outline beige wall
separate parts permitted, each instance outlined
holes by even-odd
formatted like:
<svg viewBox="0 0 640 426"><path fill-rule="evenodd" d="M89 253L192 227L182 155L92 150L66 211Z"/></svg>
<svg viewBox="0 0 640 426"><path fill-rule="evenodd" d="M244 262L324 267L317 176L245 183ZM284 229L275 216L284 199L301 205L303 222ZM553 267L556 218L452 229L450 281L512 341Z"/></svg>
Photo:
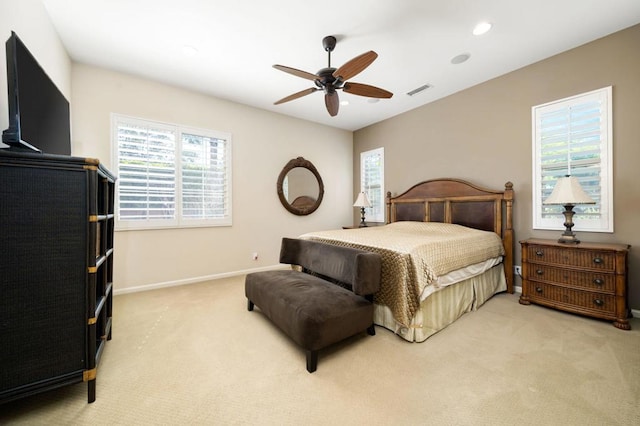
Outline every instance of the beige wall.
<svg viewBox="0 0 640 426"><path fill-rule="evenodd" d="M8 127L8 116L5 41L11 36L11 31L15 31L26 46L64 95L69 99L71 94L70 74L71 62L53 26L41 1L33 0L7 1L3 0L0 9L0 132ZM5 146L0 142L0 147Z"/></svg>
<svg viewBox="0 0 640 426"><path fill-rule="evenodd" d="M460 92L438 101L360 130L354 133L354 192L359 189L359 152L383 146L385 150L385 189L399 194L418 181L441 177L454 177L466 179L489 188L502 188L505 182L512 181L515 189L514 218L516 241L531 237L558 238L560 231L533 231L532 226L532 187L531 106L608 86L613 86L614 158L614 234L578 232L583 241L616 242L631 244L629 294L631 308L640 310L640 90L640 25L620 32ZM516 244L516 264L520 264L520 244ZM522 285L518 278L515 285Z"/></svg>
<svg viewBox="0 0 640 426"><path fill-rule="evenodd" d="M233 226L229 227L117 232L115 240L115 289L119 292L162 285L184 283L277 265L281 238L320 229L337 228L352 221L352 133L221 100L170 86L82 64L74 64L72 69L74 154L98 158L112 170L110 144L110 114L114 113L231 133L233 142ZM300 156L308 159L316 166L325 183L325 194L320 209L308 216L295 216L283 208L277 196L276 183L279 173L289 160ZM250 259L253 252L260 254L257 262Z"/></svg>

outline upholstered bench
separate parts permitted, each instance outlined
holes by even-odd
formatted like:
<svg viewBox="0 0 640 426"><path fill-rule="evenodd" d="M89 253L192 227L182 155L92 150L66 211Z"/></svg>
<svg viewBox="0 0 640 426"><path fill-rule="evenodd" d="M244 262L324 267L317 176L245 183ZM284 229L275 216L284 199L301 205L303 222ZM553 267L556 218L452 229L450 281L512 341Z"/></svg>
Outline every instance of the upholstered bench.
<svg viewBox="0 0 640 426"><path fill-rule="evenodd" d="M251 273L246 276L245 291L248 302L248 310L252 311L255 304L277 326L293 340L306 350L307 370L311 373L316 370L319 350L365 330L371 335L375 334L373 322L373 295L380 287L381 258L378 254L309 240L283 238L280 255L280 263L300 266L302 270L280 270Z"/></svg>

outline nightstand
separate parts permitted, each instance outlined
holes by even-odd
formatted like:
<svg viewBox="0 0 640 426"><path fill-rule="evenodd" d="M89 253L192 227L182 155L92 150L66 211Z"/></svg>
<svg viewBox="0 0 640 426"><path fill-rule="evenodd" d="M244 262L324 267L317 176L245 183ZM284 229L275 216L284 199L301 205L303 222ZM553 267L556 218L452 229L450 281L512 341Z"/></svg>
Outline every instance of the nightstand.
<svg viewBox="0 0 640 426"><path fill-rule="evenodd" d="M387 223L379 222L370 222L372 223L367 222L367 226L362 228L381 226L385 225ZM342 226L342 229L357 229L361 228L359 225L354 225L350 226Z"/></svg>
<svg viewBox="0 0 640 426"><path fill-rule="evenodd" d="M588 243L570 244L561 244L554 240L536 239L530 239L520 242L522 249L522 294L518 302L524 305L533 303L570 312L613 321L615 327L629 331L627 299L627 256L630 246L625 244Z"/></svg>

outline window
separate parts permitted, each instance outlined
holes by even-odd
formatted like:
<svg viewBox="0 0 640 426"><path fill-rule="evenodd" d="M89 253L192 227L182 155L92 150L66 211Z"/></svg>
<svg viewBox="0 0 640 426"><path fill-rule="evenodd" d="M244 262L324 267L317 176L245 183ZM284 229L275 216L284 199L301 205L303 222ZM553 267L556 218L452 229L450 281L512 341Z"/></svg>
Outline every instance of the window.
<svg viewBox="0 0 640 426"><path fill-rule="evenodd" d="M116 229L144 229L205 226L231 226L231 136L225 133L189 128L113 114L112 148L118 176L116 202Z"/></svg>
<svg viewBox="0 0 640 426"><path fill-rule="evenodd" d="M612 173L612 135L611 112L612 87L597 90L532 108L533 148L533 228L538 229L565 229L563 225L564 219L562 206L552 205L544 205L543 202L551 193L559 176L572 175L576 177L587 194L596 201L596 204L575 206L574 230L598 232L613 232Z"/></svg>
<svg viewBox="0 0 640 426"><path fill-rule="evenodd" d="M384 175L384 148L378 148L373 150L362 152L360 158L361 184L361 192L365 192L372 206L372 207L365 209L367 222L385 222L385 210Z"/></svg>

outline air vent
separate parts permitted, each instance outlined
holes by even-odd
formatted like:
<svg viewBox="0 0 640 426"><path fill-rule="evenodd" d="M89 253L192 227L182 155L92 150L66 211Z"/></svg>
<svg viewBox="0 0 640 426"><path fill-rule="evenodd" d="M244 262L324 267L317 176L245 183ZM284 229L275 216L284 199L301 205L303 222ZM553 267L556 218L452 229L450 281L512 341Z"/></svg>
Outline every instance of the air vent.
<svg viewBox="0 0 640 426"><path fill-rule="evenodd" d="M408 92L407 91L407 95L412 96L413 96L423 91L432 87L433 86L429 84L425 84L425 85L419 87Z"/></svg>

